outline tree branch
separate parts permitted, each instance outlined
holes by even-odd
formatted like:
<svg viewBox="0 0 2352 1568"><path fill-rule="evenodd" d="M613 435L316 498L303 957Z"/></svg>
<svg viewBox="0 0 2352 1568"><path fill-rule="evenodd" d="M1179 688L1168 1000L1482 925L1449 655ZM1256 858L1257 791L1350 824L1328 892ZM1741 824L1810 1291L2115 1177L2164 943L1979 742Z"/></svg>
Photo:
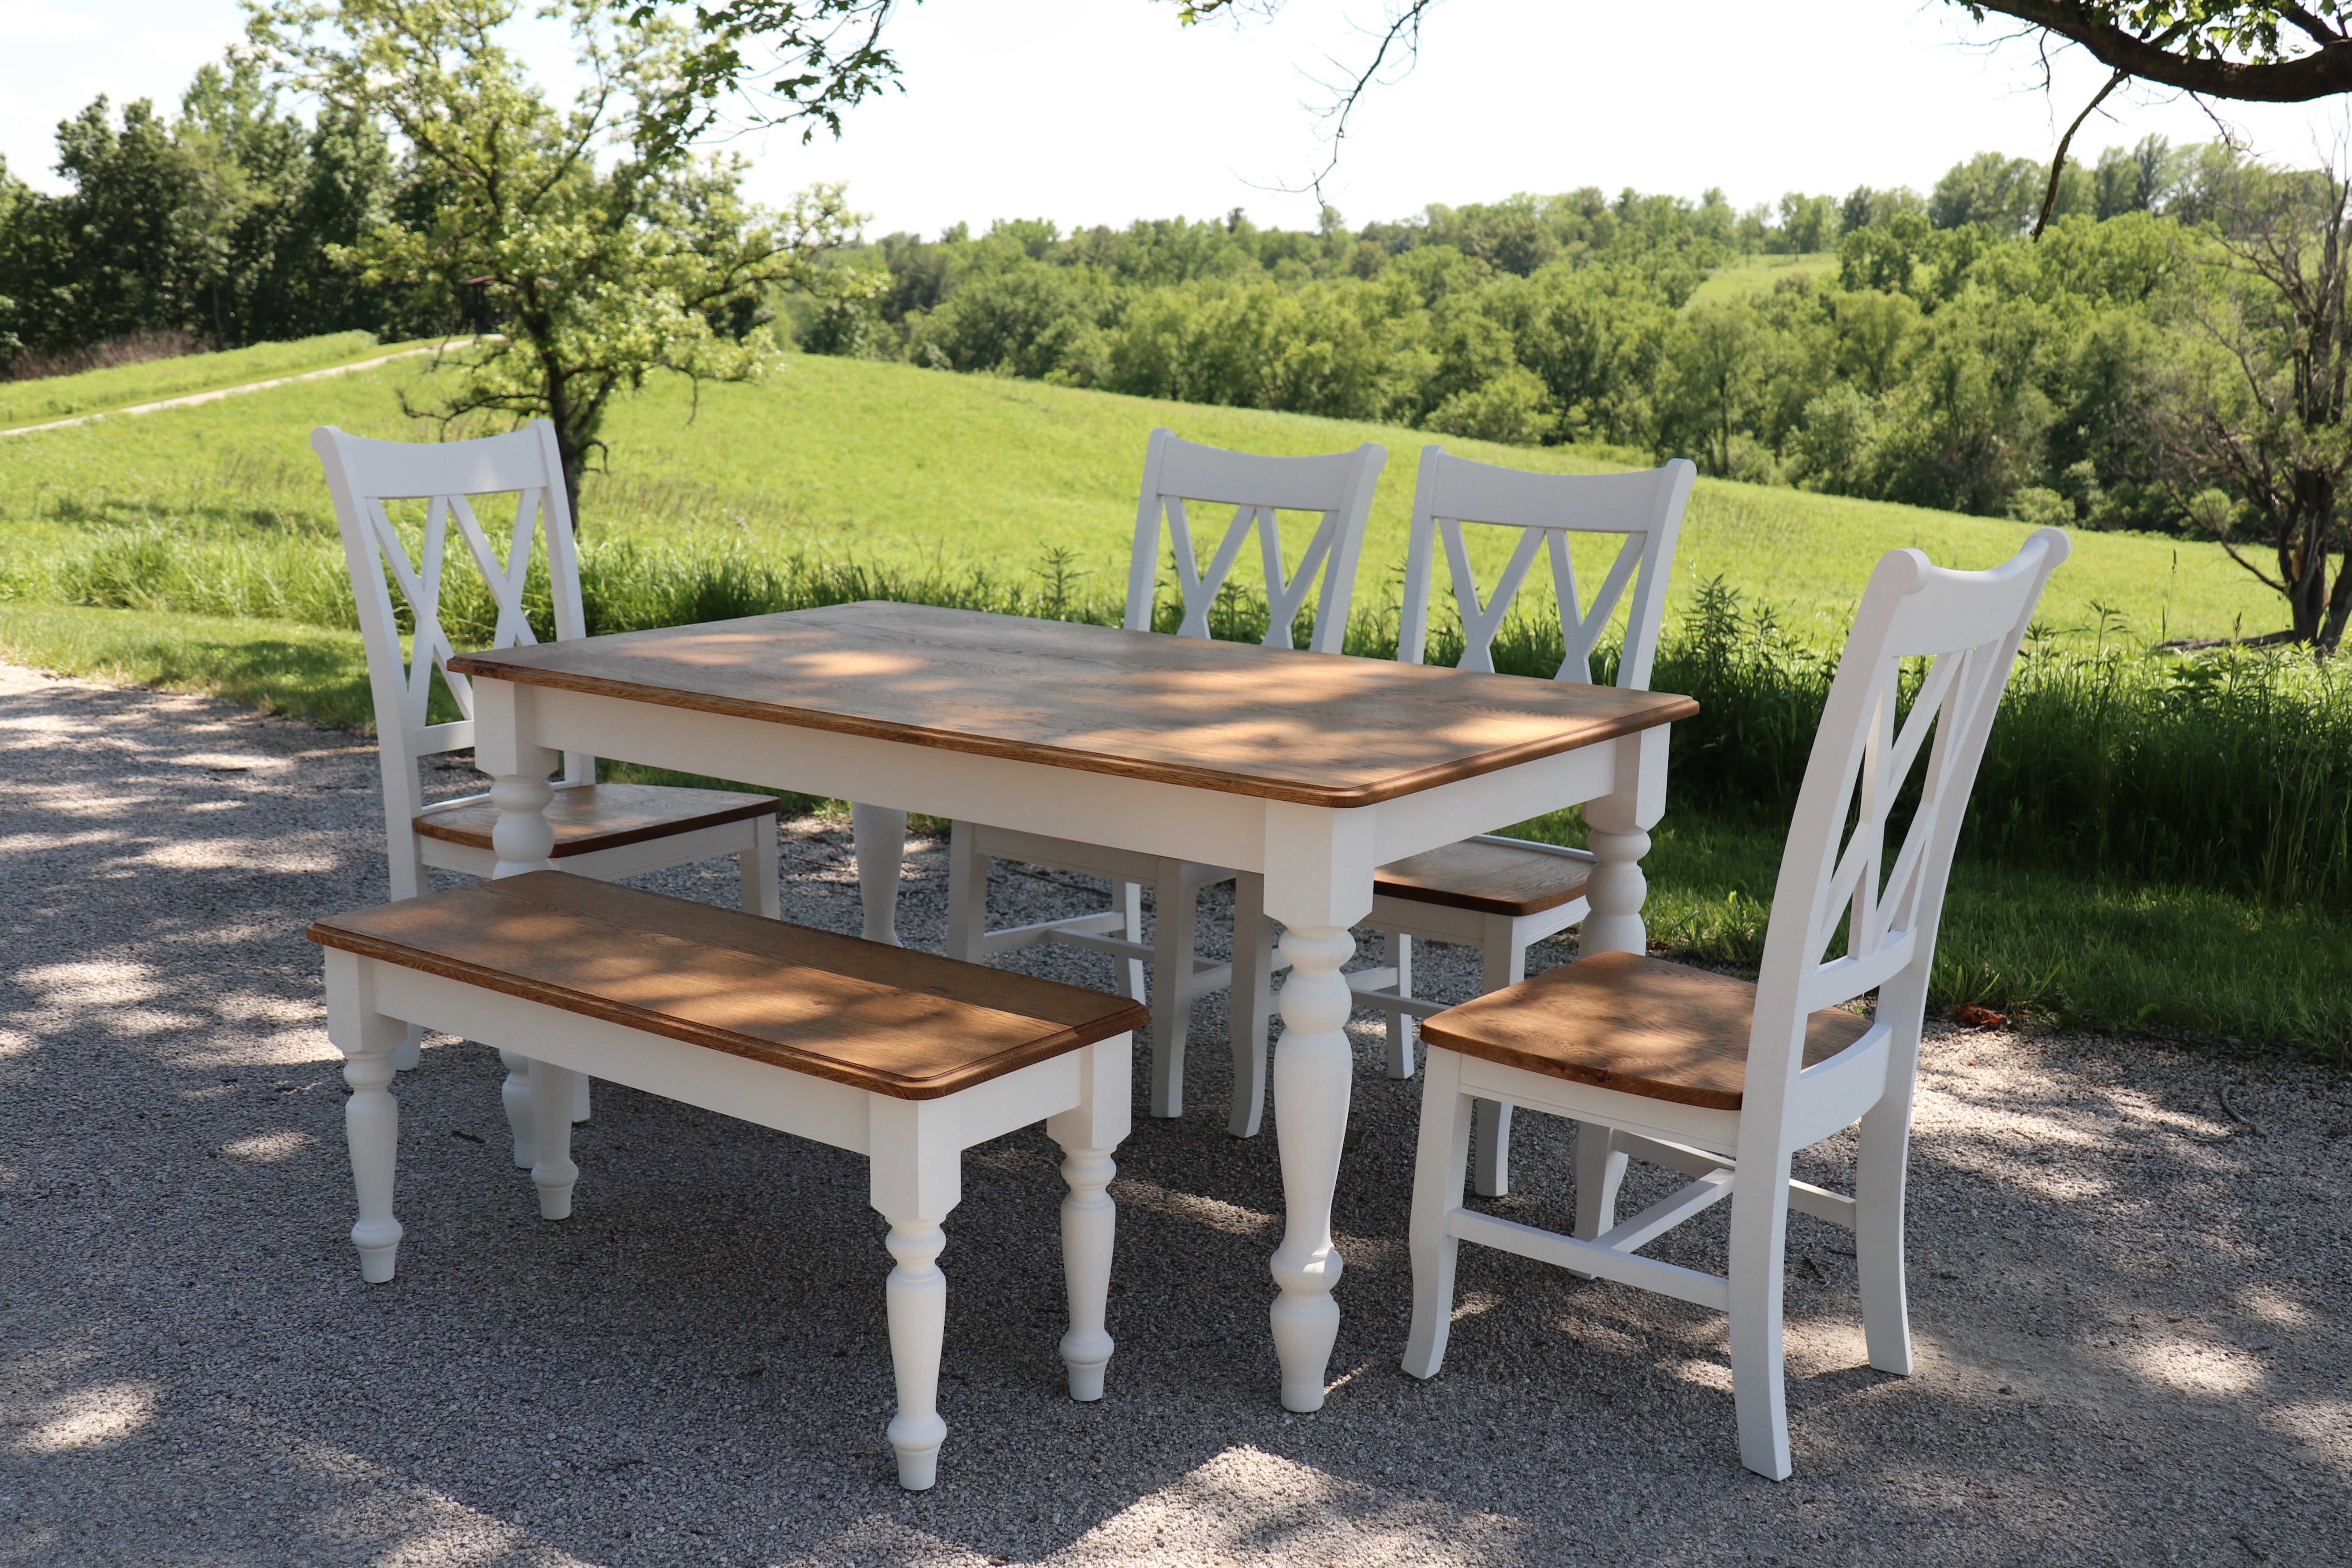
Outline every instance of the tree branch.
<svg viewBox="0 0 2352 1568"><path fill-rule="evenodd" d="M2325 26L2295 7L2293 19L2319 44L2315 52L2296 57L2234 61L2216 52L2192 52L2201 38L2192 34L2190 49L2175 50L2158 39L2138 37L2119 24L2125 6L2076 0L1961 0L1972 13L1997 12L2055 34L2079 45L2110 68L2141 79L2213 97L2242 101L2305 102L2352 91L2352 41ZM2291 7L2274 5L2270 8L2285 15Z"/></svg>
<svg viewBox="0 0 2352 1568"><path fill-rule="evenodd" d="M2030 237L2037 242L2044 231L2052 214L2073 137L2087 119L2114 90L2130 78L2127 72L2118 69L2073 121L2060 141L2053 159L2043 202Z"/></svg>

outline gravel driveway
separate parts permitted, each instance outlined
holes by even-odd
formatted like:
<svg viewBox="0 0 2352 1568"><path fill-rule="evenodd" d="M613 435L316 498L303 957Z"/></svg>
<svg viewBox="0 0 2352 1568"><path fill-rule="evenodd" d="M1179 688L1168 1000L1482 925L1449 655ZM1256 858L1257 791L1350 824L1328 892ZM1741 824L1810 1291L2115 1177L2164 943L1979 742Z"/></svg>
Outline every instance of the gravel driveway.
<svg viewBox="0 0 2352 1568"><path fill-rule="evenodd" d="M1418 1085L1383 1078L1367 1026L1338 1218L1347 1263L1336 1392L1318 1416L1283 1414L1265 1317L1280 1196L1274 1138L1227 1139L1222 1050L1196 1050L1187 1115L1142 1124L1122 1150L1110 1397L1082 1407L1059 1392L1055 1153L1035 1130L973 1151L943 1262L950 1282L942 1484L917 1498L892 1484L880 1235L857 1158L605 1084L578 1139L578 1217L545 1225L505 1147L493 1054L444 1040L403 1080L402 1276L385 1287L358 1281L335 1066L306 918L384 896L373 745L199 700L0 674L0 1564L367 1564L2344 1563L2352 1553L2352 1388L2346 1384L2352 1082L2336 1067L2231 1061L2137 1040L1936 1032L1927 1043L1911 1193L1918 1375L1899 1380L1866 1369L1844 1233L1793 1216L1788 1305L1795 1479L1775 1486L1737 1466L1721 1318L1693 1307L1465 1248L1460 1322L1444 1376L1417 1385L1396 1369L1408 1314L1403 1232ZM854 931L856 901L840 823L786 824L787 915ZM1528 1127L1507 1214L1565 1228L1570 1192L1563 1137ZM911 940L936 945L944 921L944 856L910 854L903 920ZM1078 908L1077 882L999 868L1003 904ZM724 862L646 880L664 890L731 903L734 869ZM1719 1260L1722 1210L1656 1249L1695 1265ZM1036 961L1106 984L1108 962L1059 951Z"/></svg>

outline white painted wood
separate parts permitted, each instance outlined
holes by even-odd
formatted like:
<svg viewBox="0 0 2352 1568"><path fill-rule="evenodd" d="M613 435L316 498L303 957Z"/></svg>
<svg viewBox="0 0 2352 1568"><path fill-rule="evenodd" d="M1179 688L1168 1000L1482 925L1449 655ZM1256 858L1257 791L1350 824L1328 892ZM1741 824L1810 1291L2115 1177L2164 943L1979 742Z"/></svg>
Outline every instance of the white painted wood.
<svg viewBox="0 0 2352 1568"><path fill-rule="evenodd" d="M903 810L861 803L852 807L853 843L863 910L865 940L902 946L894 924L903 862L908 813Z"/></svg>
<svg viewBox="0 0 2352 1568"><path fill-rule="evenodd" d="M1066 1151L1063 1217L1069 1327L1059 1343L1075 1399L1099 1399L1112 1345L1105 1325L1115 1226L1112 1154L1129 1130L1129 1037L1118 1035L934 1100L904 1101L339 949L326 950L330 1039L346 1057L347 1128L361 1218L352 1233L366 1281L391 1281L403 1230L392 1214L397 1125L389 1056L409 1022L499 1044L543 1092L528 1098L531 1172L543 1219L569 1218L579 1170L570 1155L570 1080L586 1072L868 1156L870 1202L890 1225L887 1245L895 1261L885 1290L898 1405L885 1434L898 1455L901 1485L921 1490L933 1484L947 1428L937 1404L947 1289L937 1260L945 1243L943 1222L961 1199L961 1151L1041 1121Z"/></svg>
<svg viewBox="0 0 2352 1568"><path fill-rule="evenodd" d="M1352 999L1339 968L1354 952L1353 939L1344 923L1320 925L1289 925L1280 942L1292 972L1276 998L1284 1028L1275 1049L1273 1073L1286 1207L1286 1228L1270 1270L1280 1294L1271 1307L1272 1331L1282 1369L1281 1403L1295 1413L1320 1409L1325 1396L1324 1378L1340 1320L1333 1294L1343 1268L1328 1223L1343 1145L1352 1073L1352 1052L1344 1031Z"/></svg>
<svg viewBox="0 0 2352 1568"><path fill-rule="evenodd" d="M423 758L474 747L479 710L473 683L446 668L456 651L442 621L442 596L451 562L453 528L467 561L490 594L497 612L491 650L537 642L526 614L525 588L534 558L547 564L554 628L560 641L586 635L576 551L552 424L542 419L506 435L454 443L401 443L353 437L331 425L316 428L311 439L335 507L367 657L378 737L393 897L423 893L428 866L488 877L499 863L530 870L546 864L552 830L522 820L542 809L516 793L501 805L496 856L424 837L414 830L424 805L418 768ZM772 818L761 818L567 860L566 869L582 875L615 878L725 854L738 859L744 909L773 917L781 911ZM544 790L558 766L568 787L595 782L596 755L577 750L557 758L541 752L498 767L496 758L478 758L499 790ZM500 550L473 508L476 500L512 494L516 507ZM413 557L386 502L420 499L427 503L418 554ZM428 723L429 698L436 673L465 716L456 722ZM401 1071L419 1064L422 1030L411 1029L393 1059ZM404 649L393 589L413 621L412 653ZM579 1085L575 1119L588 1118L588 1089ZM509 687L492 700L527 703ZM510 1082L526 1092L527 1074L510 1075ZM435 809L479 803L477 796Z"/></svg>
<svg viewBox="0 0 2352 1568"><path fill-rule="evenodd" d="M1126 628L1150 631L1163 547L1174 568L1182 611L1177 635L1206 638L1210 611L1255 534L1271 614L1265 644L1293 647L1292 622L1313 591L1317 604L1312 651L1340 653L1370 505L1386 450L1370 443L1353 453L1311 457L1275 457L1229 452L1183 441L1163 427L1150 436L1130 567ZM1231 969L1197 958L1198 892L1236 874L1226 863L1202 862L1191 845L1183 855L1139 856L1111 845L1005 827L974 826L973 852L950 859L950 922L972 958L1051 940L1126 958L1131 986L1141 983L1136 958L1148 955L1152 968L1151 1115L1181 1116L1191 1014L1198 998L1231 985ZM1139 883L1152 888L1157 933L1151 948L1129 950L1100 942L1091 917L988 932L976 946L971 933L984 928L986 862L1004 858L1111 880L1133 944L1140 936ZM1236 1136L1255 1135L1262 1103L1243 1104L1239 1061L1247 1030L1271 1013L1271 934L1249 965L1255 978L1247 1001L1234 1003L1229 1036L1237 1058L1236 1092L1228 1124ZM1235 507L1231 523L1204 567L1196 549L1187 502ZM1286 567L1276 514L1278 510L1318 511L1321 519L1295 569Z"/></svg>
<svg viewBox="0 0 2352 1568"><path fill-rule="evenodd" d="M569 1152L574 1090L581 1076L570 1069L549 1061L533 1061L530 1076L534 1127L534 1143L531 1178L538 1190L541 1218L549 1220L562 1220L571 1217L573 1190L580 1173Z"/></svg>
<svg viewBox="0 0 2352 1568"><path fill-rule="evenodd" d="M328 952L329 1038L345 1059L344 1078L352 1092L345 1105L347 1145L353 1174L358 1218L350 1234L359 1253L363 1282L384 1283L394 1278L403 1229L394 1212L398 1124L397 1103L388 1090L394 1076L390 1057L405 1033L403 1020L376 1011L376 997L359 959L348 953Z"/></svg>
<svg viewBox="0 0 2352 1568"><path fill-rule="evenodd" d="M1903 1374L1912 1367L1901 1259L1904 1166L1919 1032L1950 859L1978 764L2021 638L2044 586L2070 549L2063 532L2040 528L2009 563L1986 573L1937 570L1916 549L1889 552L1872 573L1831 690L1788 836L1758 982L1741 1107L1735 1113L1637 1096L1430 1049L1413 1207L1414 1326L1403 1365L1414 1376L1433 1375L1443 1358L1453 1263L1430 1239L1442 1233L1726 1310L1742 1463L1772 1479L1790 1474L1782 1354L1786 1214L1791 1207L1854 1227L1870 1363ZM1465 1104L1486 1097L1578 1120L1579 1238L1556 1236L1461 1207ZM1633 1255L1638 1247L1728 1194L1732 1206L1727 1274L1711 1277ZM1853 1198L1790 1179L1794 1152L1858 1121L1863 1130ZM1803 1066L1807 1015L1876 987L1873 1028L1830 1061ZM1635 1154L1696 1176L1689 1186L1621 1225L1610 1218L1616 1172ZM1916 765L1919 802L1895 855L1885 854L1890 811ZM1904 657L1932 660L1902 726L1895 718ZM1644 827L1638 790L1613 795L1612 831L1630 837ZM1846 951L1826 955L1843 923ZM1622 895L1596 888L1594 907Z"/></svg>

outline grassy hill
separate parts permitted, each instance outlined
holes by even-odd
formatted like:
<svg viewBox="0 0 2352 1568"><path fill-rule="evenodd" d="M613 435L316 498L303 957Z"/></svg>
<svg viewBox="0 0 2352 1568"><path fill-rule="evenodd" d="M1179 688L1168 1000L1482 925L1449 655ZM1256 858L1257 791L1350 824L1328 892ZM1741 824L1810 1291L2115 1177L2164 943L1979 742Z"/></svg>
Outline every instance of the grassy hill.
<svg viewBox="0 0 2352 1568"><path fill-rule="evenodd" d="M215 353L200 354L22 382L0 383L0 434L56 420L112 411L356 363L421 345L380 345L371 333L353 331Z"/></svg>
<svg viewBox="0 0 2352 1568"><path fill-rule="evenodd" d="M1372 603L1400 580L1416 459L1425 433L1283 413L1176 404L1011 380L949 375L893 363L795 356L761 385L689 388L662 382L618 409L609 429L611 473L592 477L582 500L583 531L599 537L743 545L760 553L817 555L908 569L987 570L1000 579L1034 570L1050 549L1066 550L1095 591L1115 593L1123 580L1145 435L1160 423L1202 443L1276 454L1328 452L1374 440L1389 447L1357 592ZM392 439L434 439L435 426L399 414L398 390L425 391L420 361L184 409L8 438L0 458L0 580L34 598L40 563L72 552L98 528L158 528L178 539L234 541L261 550L332 539L333 522L306 437L317 423ZM1705 479L1687 517L1669 609L1714 575L1828 641L1835 637L1878 554L1916 545L1942 563L1982 568L2008 556L2028 530L2021 523ZM2084 533L2052 591L2043 619L2072 635L2215 636L2279 625L2279 601L2210 544ZM1556 473L1612 471L1613 455L1574 448L1517 448L1448 439L1447 449L1489 461Z"/></svg>

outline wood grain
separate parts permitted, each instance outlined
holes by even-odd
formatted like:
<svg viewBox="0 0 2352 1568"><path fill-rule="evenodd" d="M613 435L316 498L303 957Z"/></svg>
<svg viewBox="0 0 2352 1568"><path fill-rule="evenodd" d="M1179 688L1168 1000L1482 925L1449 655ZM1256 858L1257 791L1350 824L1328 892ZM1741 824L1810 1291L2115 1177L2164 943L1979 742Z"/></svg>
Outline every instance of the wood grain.
<svg viewBox="0 0 2352 1568"><path fill-rule="evenodd" d="M1263 798L1338 808L1364 806L1695 716L1698 707L1687 697L903 604L866 602L464 655L450 666L467 674Z"/></svg>
<svg viewBox="0 0 2352 1568"><path fill-rule="evenodd" d="M551 871L478 883L320 920L308 929L313 942L905 1100L935 1099L1146 1023L1148 1010L1129 999Z"/></svg>
<svg viewBox="0 0 2352 1568"><path fill-rule="evenodd" d="M1595 862L1534 850L1475 840L1451 844L1379 867L1375 873L1375 894L1426 904L1515 917L1552 910L1580 896Z"/></svg>
<svg viewBox="0 0 2352 1568"><path fill-rule="evenodd" d="M603 784L556 789L545 813L553 827L556 839L549 858L558 860L775 813L779 804L775 798L755 793L631 784ZM413 820L415 831L421 836L489 851L498 812L487 800L470 805L420 813Z"/></svg>
<svg viewBox="0 0 2352 1568"><path fill-rule="evenodd" d="M1741 1106L1755 987L1749 982L1626 953L1601 952L1426 1019L1422 1032L1429 1042L1485 1060L1646 1097L1717 1109L1738 1110ZM1811 1014L1802 1060L1809 1066L1837 1054L1869 1031L1870 1020L1839 1009Z"/></svg>

